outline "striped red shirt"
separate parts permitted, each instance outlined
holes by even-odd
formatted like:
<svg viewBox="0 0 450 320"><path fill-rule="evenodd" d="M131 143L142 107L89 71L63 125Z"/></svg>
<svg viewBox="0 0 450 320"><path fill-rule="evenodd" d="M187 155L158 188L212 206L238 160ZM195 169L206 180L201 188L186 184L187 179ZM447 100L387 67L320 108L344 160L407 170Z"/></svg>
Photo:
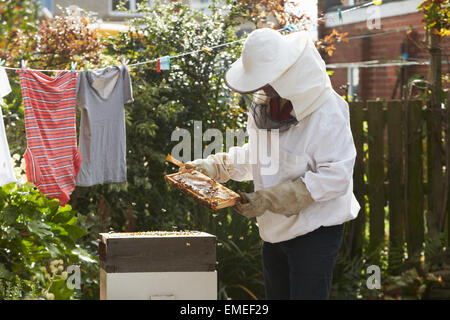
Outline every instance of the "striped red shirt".
<svg viewBox="0 0 450 320"><path fill-rule="evenodd" d="M19 72L24 106L27 147L24 157L25 158L27 179L35 184L41 192L52 198L56 198L63 204L67 203L76 184L76 178L82 161L77 149L76 128L76 115L75 111L77 74L70 71L64 71L57 74L54 79L38 71L26 70L20 70Z"/></svg>

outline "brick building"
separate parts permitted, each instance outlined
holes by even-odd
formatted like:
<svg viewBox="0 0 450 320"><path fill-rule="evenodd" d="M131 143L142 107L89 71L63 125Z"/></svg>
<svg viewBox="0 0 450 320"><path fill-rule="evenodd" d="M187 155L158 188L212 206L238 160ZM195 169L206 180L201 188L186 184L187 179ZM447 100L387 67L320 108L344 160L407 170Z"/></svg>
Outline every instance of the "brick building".
<svg viewBox="0 0 450 320"><path fill-rule="evenodd" d="M324 57L329 69L336 71L331 77L333 86L338 93L345 94L346 90L342 86L348 83L350 95L355 96L360 100L380 98L400 98L401 84L405 84L412 76L420 74L427 78L429 74L429 65L414 65L415 63L428 61L430 57L426 49L420 45L425 36L421 13L417 11L417 6L423 1L417 0L383 1L382 6L373 6L362 8L348 12L344 10L357 6L359 2L350 0L344 1L344 6L340 0L326 0L318 2L325 14L325 24L321 26L319 30L321 37L335 29L341 32L347 32L349 41L336 44L337 51L330 57ZM450 47L448 39L444 39L442 54L448 54ZM449 67L444 56L442 69L443 73L449 72ZM343 12L341 20L338 15L338 7ZM366 67L370 62L379 67ZM411 28L412 32L408 37L406 31ZM411 65L400 66L399 62ZM377 16L381 17L377 22ZM367 62L363 65L358 63Z"/></svg>

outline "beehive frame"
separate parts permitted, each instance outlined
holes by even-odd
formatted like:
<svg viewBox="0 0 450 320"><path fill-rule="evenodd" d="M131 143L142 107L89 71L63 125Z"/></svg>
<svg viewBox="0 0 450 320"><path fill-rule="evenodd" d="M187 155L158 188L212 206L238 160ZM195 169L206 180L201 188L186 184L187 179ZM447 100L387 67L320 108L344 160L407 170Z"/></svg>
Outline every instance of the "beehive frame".
<svg viewBox="0 0 450 320"><path fill-rule="evenodd" d="M165 179L168 183L203 205L213 210L219 210L227 207L231 207L235 205L240 198L239 194L229 189L205 175L200 172L193 169L188 169L183 172L179 172L172 174L166 175ZM194 173L204 180L210 180L210 182L214 187L219 189L224 192L231 196L227 199L222 199L213 197L209 198L202 195L197 192L184 183L176 180L175 178L180 175L187 172Z"/></svg>

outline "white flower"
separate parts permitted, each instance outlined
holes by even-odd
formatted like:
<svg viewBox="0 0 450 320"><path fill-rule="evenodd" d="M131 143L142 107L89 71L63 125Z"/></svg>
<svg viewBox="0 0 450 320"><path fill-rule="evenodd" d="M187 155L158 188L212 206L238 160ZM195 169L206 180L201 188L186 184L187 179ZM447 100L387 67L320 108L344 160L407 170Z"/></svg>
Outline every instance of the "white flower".
<svg viewBox="0 0 450 320"><path fill-rule="evenodd" d="M54 300L55 297L53 293L47 293L46 295L46 299L49 300Z"/></svg>

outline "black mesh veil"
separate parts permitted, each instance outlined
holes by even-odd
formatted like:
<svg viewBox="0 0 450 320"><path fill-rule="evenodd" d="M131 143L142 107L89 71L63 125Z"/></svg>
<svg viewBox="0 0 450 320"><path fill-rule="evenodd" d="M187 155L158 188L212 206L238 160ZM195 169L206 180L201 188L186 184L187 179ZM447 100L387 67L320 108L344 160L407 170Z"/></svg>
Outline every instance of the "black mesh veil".
<svg viewBox="0 0 450 320"><path fill-rule="evenodd" d="M271 117L270 112L270 103L269 105L270 98L265 93L261 90L254 93L251 97L251 102L249 110L255 122L256 126L260 129L264 129L268 130L277 129L281 132L285 131L299 122L293 117L285 121L280 121L275 119ZM249 98L248 95L246 100Z"/></svg>

